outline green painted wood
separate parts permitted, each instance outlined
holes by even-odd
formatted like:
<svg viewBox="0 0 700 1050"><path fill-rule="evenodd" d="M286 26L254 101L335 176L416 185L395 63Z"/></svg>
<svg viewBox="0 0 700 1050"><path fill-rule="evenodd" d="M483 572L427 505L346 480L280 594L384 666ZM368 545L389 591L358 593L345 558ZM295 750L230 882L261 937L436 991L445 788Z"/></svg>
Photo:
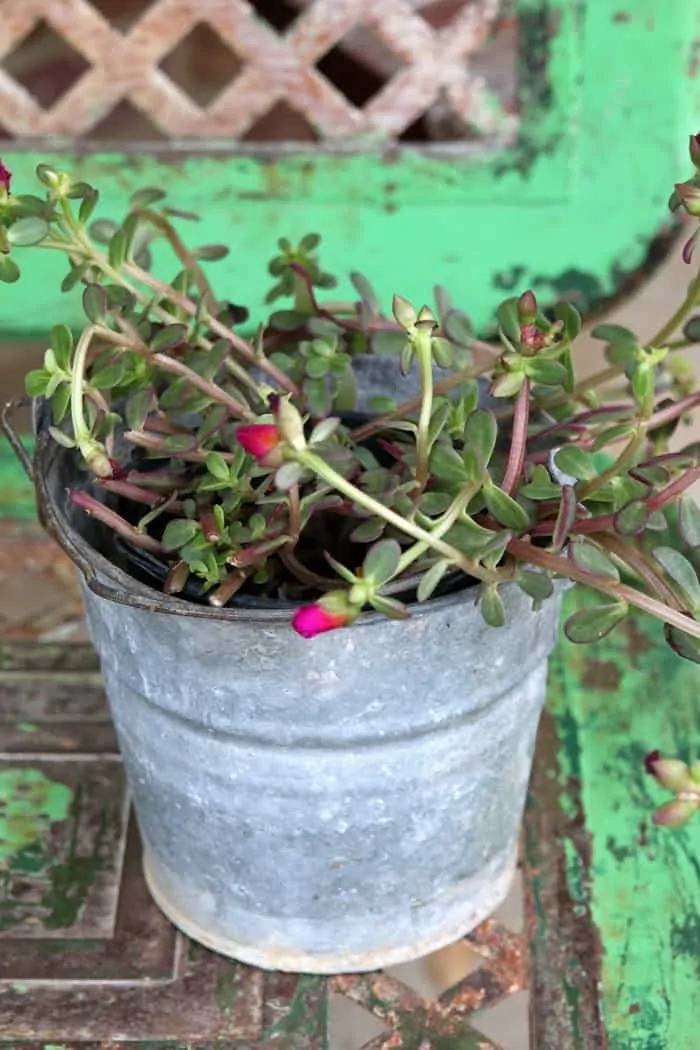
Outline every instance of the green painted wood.
<svg viewBox="0 0 700 1050"><path fill-rule="evenodd" d="M651 242L668 221L666 202L671 183L684 175L686 135L695 128L700 99L694 73L693 43L700 29L700 8L691 0L516 0L520 29L520 106L523 118L517 141L506 149L483 150L457 145L356 151L271 147L254 152L205 143L155 155L139 145L126 154L77 152L69 147L63 158L67 167L103 190L103 214L117 216L128 194L143 184L164 183L175 205L205 214L197 234L201 242L226 241L234 245L231 257L213 269L217 291L260 312L267 287L266 264L280 235L296 238L315 228L325 236L325 267L342 276L355 268L369 273L386 303L395 290L417 301L427 295L436 281L445 284L483 327L500 299L514 288L534 286L543 300L566 294L587 310L618 291L648 258ZM24 250L26 280L2 294L5 333L42 333L51 321L79 322L78 295L59 296L62 261L47 252ZM29 190L37 161L58 159L55 142L44 148L7 148L3 155L15 174L15 189Z"/></svg>
<svg viewBox="0 0 700 1050"><path fill-rule="evenodd" d="M36 508L33 487L22 468L8 442L0 434L0 520L36 521ZM31 449L32 445L31 439L26 439L27 447Z"/></svg>
<svg viewBox="0 0 700 1050"><path fill-rule="evenodd" d="M560 972L559 998L570 1000L561 1013L567 1015L571 1043L542 1043L538 1050L565 1045L573 1050L604 1047L580 1020L580 1010L586 1003L586 981L597 990L609 1050L697 1050L700 1009L700 821L678 830L656 828L649 820L655 806L668 797L644 771L643 757L651 748L688 757L700 736L700 668L676 657L664 644L662 627L645 616L637 616L595 646L577 647L562 640L550 666L549 708L553 716L559 761L548 772L558 777L559 856L564 878L560 899L569 899L559 938L564 960L551 959ZM589 925L587 955L577 954L576 921ZM552 846L530 840L530 862ZM587 601L587 595L577 591L568 596L569 611ZM584 969L583 982L575 976L578 965ZM550 909L543 922L557 922Z"/></svg>

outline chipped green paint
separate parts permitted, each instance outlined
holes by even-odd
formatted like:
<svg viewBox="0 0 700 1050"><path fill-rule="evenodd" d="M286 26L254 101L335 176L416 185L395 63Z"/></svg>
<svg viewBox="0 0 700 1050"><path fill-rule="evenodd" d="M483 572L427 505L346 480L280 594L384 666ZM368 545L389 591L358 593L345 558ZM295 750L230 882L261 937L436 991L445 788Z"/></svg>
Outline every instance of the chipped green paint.
<svg viewBox="0 0 700 1050"><path fill-rule="evenodd" d="M106 819L104 811L100 813L98 826L88 853L82 853L79 848L79 835L83 804L83 792L80 784L76 790L70 806L71 832L68 850L64 860L52 863L49 870L49 888L42 898L42 906L47 910L43 922L46 928L69 928L75 923L82 906L103 865L103 846L106 830Z"/></svg>
<svg viewBox="0 0 700 1050"><path fill-rule="evenodd" d="M554 294L556 284L566 283L570 293L607 298L618 289L622 275L636 272L647 256L650 242L668 220L666 205L669 186L687 171L686 138L697 118L700 78L691 79L693 42L699 35L700 13L690 0L639 0L627 5L629 17L620 20L608 0L518 0L521 129L513 145L483 149L475 143L345 150L260 148L209 148L154 157L138 149L120 154L69 153L64 161L81 178L100 184L104 215L118 214L130 192L140 185L163 182L176 205L205 215L195 235L203 242L230 240L236 249L211 271L219 292L247 304L258 317L269 282L265 266L279 235L298 237L313 228L325 235L324 266L339 275L366 269L386 304L394 291L421 301L436 281L447 286L482 327L503 295L495 276L521 271L516 286L545 274L544 292ZM25 334L44 331L50 321L79 322L78 295L56 292L64 267L55 254L28 249L21 254L28 278L4 293L4 331ZM13 186L29 189L37 161L51 159L50 152L7 150L4 157L15 174ZM340 291L353 294L346 281Z"/></svg>
<svg viewBox="0 0 700 1050"><path fill-rule="evenodd" d="M11 860L22 851L40 841L51 825L66 819L71 805L72 793L66 785L50 780L39 770L28 768L8 768L0 771L0 872L8 867Z"/></svg>
<svg viewBox="0 0 700 1050"><path fill-rule="evenodd" d="M102 868L106 825L104 812L99 815L97 828L91 836L88 849L81 841L81 820L83 816L83 792L80 785L73 791L62 783L49 780L39 769L0 769L0 930L16 926L26 920L29 912L47 929L68 929L75 924L89 892ZM13 880L36 885L36 903L27 905L22 898L12 897ZM49 830L58 822L65 825L61 836L51 844L46 840ZM51 946L61 951L61 944Z"/></svg>
<svg viewBox="0 0 700 1050"><path fill-rule="evenodd" d="M569 894L575 902L589 903L603 947L600 997L610 1050L697 1050L697 1018L700 1014L700 821L675 831L654 827L649 815L665 795L644 772L643 756L651 748L683 754L700 731L697 698L700 687L700 668L679 659L663 644L662 627L645 617L635 616L632 622L593 647L576 647L562 639L551 665L549 700L560 742L561 804L569 809L580 799L593 860L587 873L570 841L564 843ZM570 610L588 600L585 594L573 592L566 597Z"/></svg>
<svg viewBox="0 0 700 1050"><path fill-rule="evenodd" d="M328 1020L328 1010L326 984L324 978L308 975L302 975L297 978L288 977L289 980L296 980L296 987L292 998L285 1009L284 1016L272 1023L265 1031L263 1041L268 1040L272 1044L274 1040L284 1039L278 1044L286 1050L304 1050L308 1047L324 1046Z"/></svg>

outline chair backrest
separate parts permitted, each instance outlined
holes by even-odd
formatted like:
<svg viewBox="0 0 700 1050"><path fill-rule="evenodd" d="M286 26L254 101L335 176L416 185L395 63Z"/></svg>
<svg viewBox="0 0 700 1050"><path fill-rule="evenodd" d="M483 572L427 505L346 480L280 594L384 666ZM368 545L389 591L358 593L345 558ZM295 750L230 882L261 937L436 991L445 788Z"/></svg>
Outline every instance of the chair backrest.
<svg viewBox="0 0 700 1050"><path fill-rule="evenodd" d="M672 180L683 173L685 137L699 108L690 65L697 18L695 0L636 0L625 7L606 0L69 0L3 0L0 4L0 117L15 187L29 188L37 161L63 164L102 188L104 214L117 216L128 194L141 185L161 183L176 207L203 214L200 241L228 241L234 251L216 270L215 283L230 298L260 308L270 282L265 267L279 237L322 232L324 268L342 276L353 270L367 272L382 296L430 297L434 283L444 284L481 327L507 292L533 285L543 299L566 296L588 311L632 281L654 252L655 238L667 220L665 203ZM77 298L56 293L59 262L35 251L28 265L36 279L3 310L5 332L30 333L51 320L77 320Z"/></svg>

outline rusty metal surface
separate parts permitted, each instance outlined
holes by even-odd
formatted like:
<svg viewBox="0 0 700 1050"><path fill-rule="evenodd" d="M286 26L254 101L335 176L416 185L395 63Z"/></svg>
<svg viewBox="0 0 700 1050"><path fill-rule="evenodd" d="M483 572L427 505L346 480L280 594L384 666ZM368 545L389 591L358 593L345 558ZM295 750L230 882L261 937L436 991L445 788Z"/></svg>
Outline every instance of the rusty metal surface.
<svg viewBox="0 0 700 1050"><path fill-rule="evenodd" d="M0 101L4 129L15 137L65 136L73 139L87 135L124 102L142 114L158 134L175 139L240 140L280 102L304 118L320 140L355 142L396 138L437 103L439 114L486 139L506 140L516 132L517 120L488 84L477 58L489 41L501 7L501 0L478 0L448 5L435 4L436 18L423 17L408 0L313 0L305 5L284 32L278 32L258 11L260 4L240 0L153 0L126 22L118 5L100 4L106 15L85 0L3 0L0 24ZM368 71L380 79L372 97L354 104L349 76L329 79L317 66L335 48L345 49L348 54L357 58L360 48ZM192 97L199 82L214 72L213 54L179 46L204 22L222 41L218 88L208 104L198 105ZM49 64L34 93L26 87L18 65L42 62L41 54L29 56L29 42L37 45L36 29L42 22L51 29L53 48L47 36L44 45ZM24 63L13 63L12 55L25 47Z"/></svg>
<svg viewBox="0 0 700 1050"><path fill-rule="evenodd" d="M608 1043L602 1020L599 997L601 947L599 935L591 916L587 883L581 884L576 898L572 894L568 857L564 845L566 840L574 844L585 873L591 870L590 836L586 830L580 800L580 784L571 781L565 787L573 803L567 812L561 804L562 785L557 775L559 742L553 716L546 712L540 725L537 755L525 817L526 895L527 935L533 957L532 976L531 1045L536 1050L606 1050Z"/></svg>
<svg viewBox="0 0 700 1050"><path fill-rule="evenodd" d="M89 1050L138 1040L204 1049L215 1042L219 1050L325 1050L328 995L345 995L383 1022L387 1031L368 1045L368 1050L413 1050L492 1049L492 1044L469 1024L474 1013L526 986L525 942L492 920L483 924L467 939L482 965L437 1000L424 999L388 974L351 975L330 979L268 973L230 962L188 942L164 918L149 898L142 876L139 834L126 802L122 772L92 652L88 647L4 642L0 642L0 1047L36 1050L50 1042L71 1050ZM20 829L20 840L7 839L8 812ZM24 799L22 811L11 809Z"/></svg>

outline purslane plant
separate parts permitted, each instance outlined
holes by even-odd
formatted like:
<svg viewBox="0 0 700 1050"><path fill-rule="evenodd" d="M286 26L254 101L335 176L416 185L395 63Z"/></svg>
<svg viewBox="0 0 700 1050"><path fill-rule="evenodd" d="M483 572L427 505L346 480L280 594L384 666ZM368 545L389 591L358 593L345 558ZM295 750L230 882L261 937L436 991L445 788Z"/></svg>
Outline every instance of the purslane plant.
<svg viewBox="0 0 700 1050"><path fill-rule="evenodd" d="M70 496L162 583L163 590L221 607L247 596L292 602L291 623L305 637L352 624L366 608L402 619L413 604L459 586L473 586L484 619L495 628L505 622L500 587L513 581L538 605L552 595L558 577L586 585L600 597L567 620L566 633L573 642L594 641L614 629L634 606L664 621L667 641L683 657L700 663L700 511L686 493L700 477L700 449L671 447L671 439L700 397L678 351L700 340L700 273L666 324L648 340L619 325L601 324L592 333L605 344L606 369L580 382L574 372L574 347L582 319L566 301L543 312L531 290L500 304L493 343L477 339L468 317L439 286L432 306L415 306L397 294L387 315L366 277L352 273L355 301L331 301L324 295L335 283L318 262L319 236L310 233L297 245L283 239L268 269L275 282L267 301L284 300L248 338L248 311L215 295L201 264L225 256L226 245L187 246L179 230L195 217L168 206L161 189L140 189L120 222L96 217L98 190L44 164L36 170L43 196L11 192L9 171L0 166L0 279L12 283L20 277L16 248L61 252L69 263L63 291L82 285L86 324L76 337L64 324L52 329L42 368L27 375L27 393L50 402L53 439L76 452L86 469L85 482ZM417 374L419 394L399 405L382 396L358 415L357 359L366 354L389 356L403 375ZM700 135L689 146L694 174L673 191L670 206L700 218ZM607 390L616 380L622 392L611 401ZM691 263L695 233L682 250Z"/></svg>

